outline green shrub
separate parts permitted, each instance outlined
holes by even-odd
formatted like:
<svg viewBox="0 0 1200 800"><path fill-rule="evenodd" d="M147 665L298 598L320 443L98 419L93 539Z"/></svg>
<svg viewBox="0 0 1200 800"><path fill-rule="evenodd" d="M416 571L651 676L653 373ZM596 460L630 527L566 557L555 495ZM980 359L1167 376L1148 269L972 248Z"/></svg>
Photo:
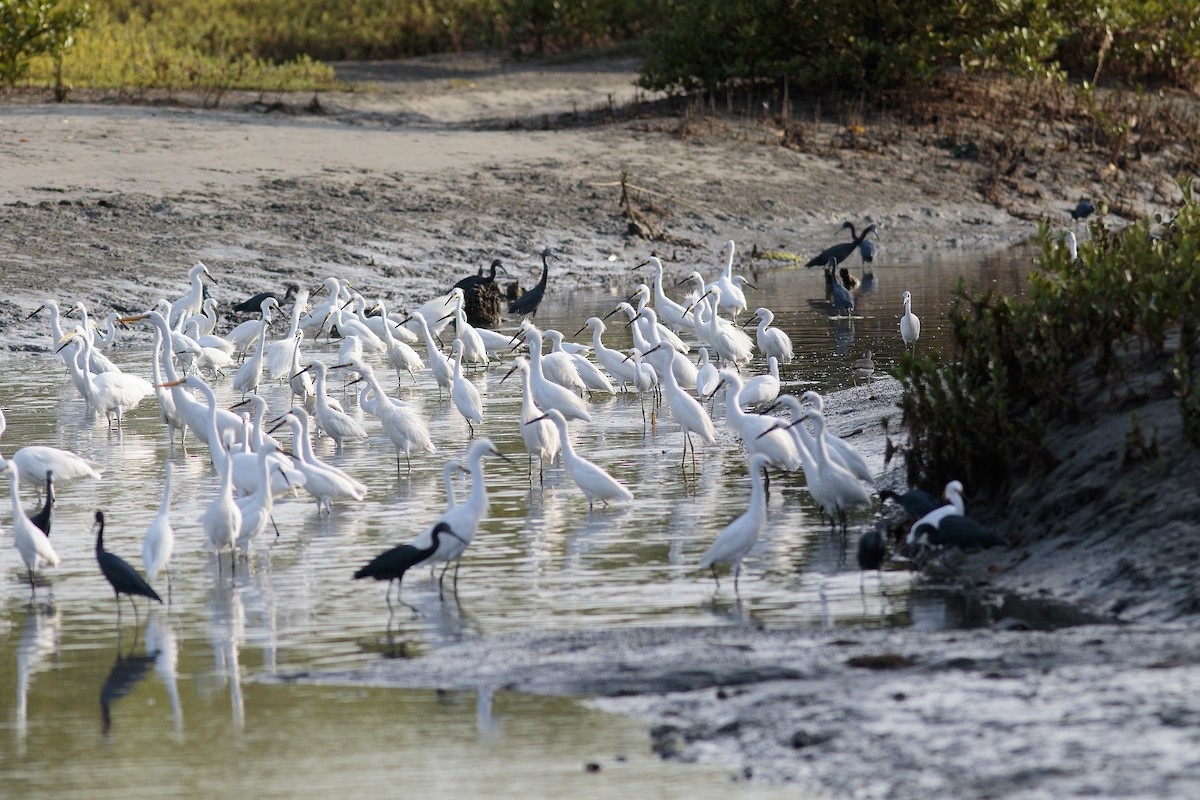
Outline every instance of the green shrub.
<svg viewBox="0 0 1200 800"><path fill-rule="evenodd" d="M1098 222L1090 225L1091 239L1079 247L1079 260L1074 263L1047 226L1041 228L1042 252L1024 298L1000 297L991 292L970 298L959 285L960 301L950 316L956 353L950 362L937 355L903 358L897 374L906 388L901 405L911 438L905 454L911 481L938 486L955 477L981 490L1002 489L1007 482L1036 472L1049 462L1041 438L1049 422L1077 419L1103 393L1115 387L1136 394L1131 379L1138 372L1156 372L1175 388L1188 437L1200 445L1200 340L1197 336L1200 292L1200 208L1189 185L1183 185L1184 201L1177 215L1158 228L1145 219L1116 235Z"/></svg>
<svg viewBox="0 0 1200 800"><path fill-rule="evenodd" d="M58 64L72 44L74 33L87 21L88 5L70 0L0 0L0 81L11 86L27 74L32 58L44 54Z"/></svg>

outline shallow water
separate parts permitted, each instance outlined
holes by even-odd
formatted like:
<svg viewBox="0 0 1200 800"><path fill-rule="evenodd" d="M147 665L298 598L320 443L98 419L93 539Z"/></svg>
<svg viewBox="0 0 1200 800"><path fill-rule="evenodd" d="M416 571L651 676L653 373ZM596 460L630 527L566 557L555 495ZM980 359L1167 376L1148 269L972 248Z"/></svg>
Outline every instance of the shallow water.
<svg viewBox="0 0 1200 800"><path fill-rule="evenodd" d="M90 527L95 508L106 510L106 546L140 568L141 537L158 506L168 445L150 399L117 432L84 417L84 404L49 355L13 355L0 373L0 398L9 420L3 452L36 442L72 449L106 466L105 478L60 486L51 537L64 563L42 573L33 605L23 566L13 547L0 547L0 720L0 775L23 796L147 795L166 785L190 791L236 790L264 795L325 794L336 788L375 788L385 779L436 797L457 793L591 796L635 785L638 796L725 795L730 787L721 769L664 765L650 754L643 726L559 699L323 688L255 683L256 676L316 669L355 668L380 657L414 657L445 642L518 631L589 626L751 624L769 626L956 625L956 613L941 600L912 592L906 571L861 576L851 550L870 517L855 520L846 539L831 534L797 478L776 475L769 501L769 529L745 563L738 600L727 577L719 587L694 565L718 531L744 510L749 494L745 458L719 420L717 446L699 448L699 469L680 476L681 435L666 411L645 428L637 398L603 399L591 404L595 423L571 425L577 448L629 485L637 499L632 508L589 506L559 465L546 469L544 489L529 474L515 419L521 390L498 366L474 374L488 406L481 431L515 462L485 461L491 509L464 561L457 594L440 595L424 569L406 578L403 597L423 614L388 613L381 584L350 581L352 571L382 550L410 539L445 507L440 465L468 445L467 427L427 374L401 381L401 396L421 405L440 452L413 460L411 475L396 475L393 450L369 418L370 439L336 453L327 438L316 450L370 486L366 502L337 504L325 518L304 498L276 504L277 539L269 529L234 575L204 550L198 518L216 491L204 445L176 451L172 518L176 535L169 606L142 611L139 631L126 600L119 628L111 592L95 565ZM755 275L749 303L770 305L802 355L782 372L785 384L832 390L849 386L848 364L870 347L882 372L899 357L900 293L909 288L923 323L921 347L945 346L945 318L957 275L1008 291L1018 291L1031 254L1026 249L974 261L913 260L876 267L876 290L861 296L855 322L836 322L808 302L824 293L819 270L775 269ZM554 285L537 322L572 334L589 314L604 315L625 292L557 294ZM149 328L122 334L129 347L112 355L121 366L148 375ZM272 385L260 391L275 412L287 407L287 389ZM332 363L337 349L323 343L304 352ZM226 406L237 401L227 378L215 388ZM106 731L100 702L107 697L111 722ZM625 344L624 333L613 329L606 343ZM588 760L602 765L598 774L583 771Z"/></svg>

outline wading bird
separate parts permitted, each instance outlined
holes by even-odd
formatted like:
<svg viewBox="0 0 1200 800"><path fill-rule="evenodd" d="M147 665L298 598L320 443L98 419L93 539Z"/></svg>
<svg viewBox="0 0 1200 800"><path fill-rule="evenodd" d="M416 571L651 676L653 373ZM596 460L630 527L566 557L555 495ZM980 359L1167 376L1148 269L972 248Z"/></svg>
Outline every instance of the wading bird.
<svg viewBox="0 0 1200 800"><path fill-rule="evenodd" d="M749 470L751 482L751 496L747 510L722 530L702 558L699 565L701 569L710 568L719 590L719 580L716 573L716 564L730 564L733 568L735 590L737 594L742 560L755 544L766 523L766 499L763 475L769 463L768 457L761 453L754 453L749 460Z"/></svg>
<svg viewBox="0 0 1200 800"><path fill-rule="evenodd" d="M856 237L853 223L846 221L839 229L850 229L853 241L839 243L826 248L807 262L805 267L826 266L832 259L835 267L848 257L857 249L870 233L877 232L877 227L874 223L869 225Z"/></svg>
<svg viewBox="0 0 1200 800"><path fill-rule="evenodd" d="M9 473L12 515L11 530L14 544L27 568L31 590L36 592L34 573L43 565L56 566L60 563L60 559L46 535L30 521L21 508L19 496L20 469L15 461L5 461L1 458L0 472L5 471Z"/></svg>
<svg viewBox="0 0 1200 800"><path fill-rule="evenodd" d="M372 578L376 580L388 580L388 586L385 595L389 609L392 610L391 593L391 584L397 582L396 600L401 604L412 608L415 616L416 609L403 602L401 598L402 581L407 570L431 557L441 544L441 536L447 536L457 540L465 547L467 543L451 529L450 525L445 522L438 522L430 532L430 544L422 548L407 543L381 553L354 573L353 579Z"/></svg>
<svg viewBox="0 0 1200 800"><path fill-rule="evenodd" d="M904 311L899 324L899 328L902 339L906 348L914 345L920 336L921 324L920 320L911 310L911 295L909 291L903 291L902 298Z"/></svg>
<svg viewBox="0 0 1200 800"><path fill-rule="evenodd" d="M96 530L95 553L102 573L113 589L118 611L118 623L121 615L120 594L128 594L135 613L135 626L138 619L137 605L133 598L137 594L162 603L161 598L129 563L115 554L104 550L105 517L102 511L96 510L94 526Z"/></svg>
<svg viewBox="0 0 1200 800"><path fill-rule="evenodd" d="M548 279L549 260L558 258L551 248L547 247L542 251L543 269L539 282L532 288L510 303L509 312L513 314L535 316L539 305L543 299Z"/></svg>

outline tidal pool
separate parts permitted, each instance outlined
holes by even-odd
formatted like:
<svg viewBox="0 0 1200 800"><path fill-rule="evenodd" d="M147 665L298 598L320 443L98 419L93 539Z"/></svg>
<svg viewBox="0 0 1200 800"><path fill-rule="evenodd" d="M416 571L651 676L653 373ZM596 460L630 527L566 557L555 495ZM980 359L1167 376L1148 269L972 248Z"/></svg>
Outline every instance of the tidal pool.
<svg viewBox="0 0 1200 800"><path fill-rule="evenodd" d="M718 587L695 564L715 535L745 508L749 494L744 455L724 425L721 397L715 403L718 444L698 449L698 469L680 470L681 435L665 409L646 426L637 397L600 397L590 404L595 422L571 425L576 446L633 489L632 507L589 507L560 465L531 480L517 426L520 383L501 380L508 363L472 373L487 405L481 434L514 459L485 461L491 509L462 565L458 591L441 597L427 570L415 570L404 583L404 599L422 612L388 614L382 584L350 580L354 570L382 550L411 539L445 508L440 466L469 445L467 425L426 374L400 380L399 395L421 407L439 450L397 477L393 450L372 418L364 419L370 438L336 453L328 438L316 441L318 453L351 472L371 488L364 503L338 502L326 517L304 496L276 503L274 524L232 574L204 549L198 517L216 492L206 447L192 440L172 457L151 398L118 431L84 415L84 403L48 353L8 355L0 375L0 401L10 422L0 448L7 456L26 443L71 448L106 467L103 480L60 485L51 539L64 562L42 573L33 598L19 556L6 542L0 555L0 779L19 796L133 797L231 792L289 796L391 788L430 796L609 796L622 789L644 797L756 796L765 791L718 768L664 764L651 754L644 726L564 700L510 695L313 687L255 681L281 672L357 668L376 658L412 658L450 641L533 629L667 625L856 626L957 624L940 600L913 592L909 573L893 570L864 578L854 566L853 546L873 518L859 517L845 538L830 532L797 476L774 476L768 511L768 530L745 563L739 600L728 577ZM877 265L875 292L860 295L857 320L837 322L809 302L824 295L820 270L773 269L752 276L751 306L768 305L794 341L799 358L782 370L786 390L846 388L850 362L870 348L882 373L899 359L900 293L910 289L923 326L920 347L943 347L955 280L1019 292L1032 255L1025 249L972 260L915 259ZM126 600L121 621L93 554L92 513L105 510L107 547L141 568L140 539L158 507L167 458L176 466L171 518L177 535L167 604L142 611L139 629ZM573 334L588 315L602 316L629 292L566 292L553 284L536 322ZM149 327L126 332L112 357L124 368L149 376ZM259 389L275 413L289 405L287 387L270 382ZM305 354L333 363L336 343L305 347ZM215 389L226 407L238 401L227 376ZM628 336L615 324L605 342L624 346ZM363 420L352 394L345 395L349 412ZM24 490L23 506L36 507L32 491ZM746 373L765 370L758 358Z"/></svg>

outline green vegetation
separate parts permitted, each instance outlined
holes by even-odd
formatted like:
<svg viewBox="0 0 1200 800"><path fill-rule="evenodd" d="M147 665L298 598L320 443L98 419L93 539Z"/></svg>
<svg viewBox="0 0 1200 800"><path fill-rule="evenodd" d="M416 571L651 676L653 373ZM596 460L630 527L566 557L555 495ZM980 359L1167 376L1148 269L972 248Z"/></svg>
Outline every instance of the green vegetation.
<svg viewBox="0 0 1200 800"><path fill-rule="evenodd" d="M90 7L81 0L0 0L0 81L116 88L322 88L333 76L320 62L348 59L377 59L495 47L520 55L586 50L627 42L643 42L647 56L641 83L651 89L718 92L761 83L807 92L880 90L927 81L951 68L1006 71L1042 77L1075 73L1094 82L1102 75L1130 81L1192 86L1200 79L1200 19L1193 0L1101 0L1094 2L1031 0L900 2L893 0L611 0L604 2L563 2L559 0L450 0L415 2L383 0L92 0Z"/></svg>
<svg viewBox="0 0 1200 800"><path fill-rule="evenodd" d="M807 92L879 90L925 81L952 67L1008 71L1040 77L1061 77L1066 70L1081 73L1095 81L1101 73L1133 81L1154 81L1190 87L1200 76L1200 25L1194 0L1161 0L1149 3L1126 0L1101 0L1091 3L1050 0L994 0L978 3L941 0L919 4L894 0L826 0L820 3L776 0L663 0L668 24L648 28L649 53L641 81L646 88L713 92L755 82L785 83Z"/></svg>
<svg viewBox="0 0 1200 800"><path fill-rule="evenodd" d="M1200 445L1200 204L1185 183L1183 204L1174 218L1154 224L1145 219L1116 234L1097 221L1090 226L1091 238L1082 245L1075 263L1047 226L1041 228L1042 253L1024 298L999 297L990 292L971 298L959 287L962 300L951 316L956 352L950 363L935 355L903 358L898 373L906 389L901 405L911 438L905 456L911 481L939 486L956 477L979 491L996 490L1049 464L1042 440L1048 422L1077 420L1088 408L1170 388L1178 398L1187 437Z"/></svg>

